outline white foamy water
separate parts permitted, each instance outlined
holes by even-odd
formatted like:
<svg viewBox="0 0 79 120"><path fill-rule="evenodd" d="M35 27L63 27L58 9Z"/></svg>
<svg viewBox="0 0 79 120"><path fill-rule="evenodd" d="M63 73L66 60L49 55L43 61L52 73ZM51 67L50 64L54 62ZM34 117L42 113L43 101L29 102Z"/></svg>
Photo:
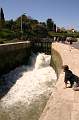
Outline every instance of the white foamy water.
<svg viewBox="0 0 79 120"><path fill-rule="evenodd" d="M34 63L29 67L30 66L22 66L18 68L17 68L13 71L6 75L5 76L8 82L9 79L8 85L11 86L13 84L13 81L17 80L16 82L6 95L1 99L0 104L1 111L0 114L0 120L38 120L39 117L44 107L46 102L49 97L49 96L52 92L53 87L56 81L57 77L54 70L53 69L50 65L50 61L51 57L50 55L46 55L43 53L39 53L36 59L36 61L34 65L35 57L33 57L31 61ZM10 78L11 80L12 82L10 82Z"/></svg>

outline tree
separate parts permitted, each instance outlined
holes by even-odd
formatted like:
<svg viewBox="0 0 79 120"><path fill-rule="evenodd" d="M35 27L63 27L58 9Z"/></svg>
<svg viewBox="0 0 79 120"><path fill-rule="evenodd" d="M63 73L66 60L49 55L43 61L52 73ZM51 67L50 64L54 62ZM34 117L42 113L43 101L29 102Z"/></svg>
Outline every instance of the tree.
<svg viewBox="0 0 79 120"><path fill-rule="evenodd" d="M41 25L37 25L33 30L37 38L43 38L47 37L48 33L46 28L45 27Z"/></svg>
<svg viewBox="0 0 79 120"><path fill-rule="evenodd" d="M4 23L5 21L3 9L1 7L0 14L0 28L3 28L4 27Z"/></svg>
<svg viewBox="0 0 79 120"><path fill-rule="evenodd" d="M48 18L46 22L47 24L47 30L49 31L53 31L54 25L54 23L51 18L49 20Z"/></svg>
<svg viewBox="0 0 79 120"><path fill-rule="evenodd" d="M12 28L14 24L14 23L13 19L10 20L5 22L5 27L8 29L12 30Z"/></svg>
<svg viewBox="0 0 79 120"><path fill-rule="evenodd" d="M4 13L2 8L1 7L0 18L0 19L4 21L5 20L4 17Z"/></svg>

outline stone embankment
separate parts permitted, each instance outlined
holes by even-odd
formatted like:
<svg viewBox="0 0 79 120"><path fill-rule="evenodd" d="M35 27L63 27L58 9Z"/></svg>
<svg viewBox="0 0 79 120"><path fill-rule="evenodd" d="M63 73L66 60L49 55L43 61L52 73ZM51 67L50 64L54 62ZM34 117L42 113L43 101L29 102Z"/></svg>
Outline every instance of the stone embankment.
<svg viewBox="0 0 79 120"><path fill-rule="evenodd" d="M26 64L30 55L31 51L31 43L29 41L25 41L23 42L10 43L4 44L0 44L0 75L1 75L8 72L13 69L19 66L19 65Z"/></svg>
<svg viewBox="0 0 79 120"><path fill-rule="evenodd" d="M51 96L41 116L39 120L79 120L79 91L73 91L73 89L72 88L68 88L64 89L64 73L62 70L59 76L58 80ZM79 76L79 50L73 47L72 47L69 45L64 44L60 43L54 43L52 46L53 50L57 51L60 55L62 59L63 65L66 64L68 65L75 75Z"/></svg>

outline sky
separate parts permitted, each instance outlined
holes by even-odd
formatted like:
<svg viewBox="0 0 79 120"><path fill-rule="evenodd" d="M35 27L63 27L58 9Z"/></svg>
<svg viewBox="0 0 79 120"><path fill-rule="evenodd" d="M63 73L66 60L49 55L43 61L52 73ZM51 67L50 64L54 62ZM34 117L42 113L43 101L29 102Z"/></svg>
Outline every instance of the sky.
<svg viewBox="0 0 79 120"><path fill-rule="evenodd" d="M41 22L42 21L47 22L45 21L49 18L53 18L52 19L57 25L57 26L61 27L70 28L74 28L78 30L79 30L79 0L0 0L0 7L2 7L4 12L5 18L7 20L14 19L14 20L18 18L18 17L24 13L26 13L27 16L31 16L34 19L36 19Z"/></svg>

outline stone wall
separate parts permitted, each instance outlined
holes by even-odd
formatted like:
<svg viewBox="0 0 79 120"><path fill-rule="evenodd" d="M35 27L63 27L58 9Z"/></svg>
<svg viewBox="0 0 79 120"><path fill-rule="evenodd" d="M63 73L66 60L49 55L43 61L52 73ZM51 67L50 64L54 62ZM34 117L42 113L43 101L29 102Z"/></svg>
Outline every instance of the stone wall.
<svg viewBox="0 0 79 120"><path fill-rule="evenodd" d="M17 68L15 67L19 66L23 64L27 64L29 56L30 56L31 50L31 46L30 42L26 41L28 42L23 42L11 43L0 45L0 75L1 75L8 72L12 69Z"/></svg>
<svg viewBox="0 0 79 120"><path fill-rule="evenodd" d="M53 67L57 74L57 76L58 78L61 71L61 67L63 63L62 59L59 53L59 52L54 49L53 48L52 46L51 51L51 66ZM53 42L52 45L53 47Z"/></svg>

